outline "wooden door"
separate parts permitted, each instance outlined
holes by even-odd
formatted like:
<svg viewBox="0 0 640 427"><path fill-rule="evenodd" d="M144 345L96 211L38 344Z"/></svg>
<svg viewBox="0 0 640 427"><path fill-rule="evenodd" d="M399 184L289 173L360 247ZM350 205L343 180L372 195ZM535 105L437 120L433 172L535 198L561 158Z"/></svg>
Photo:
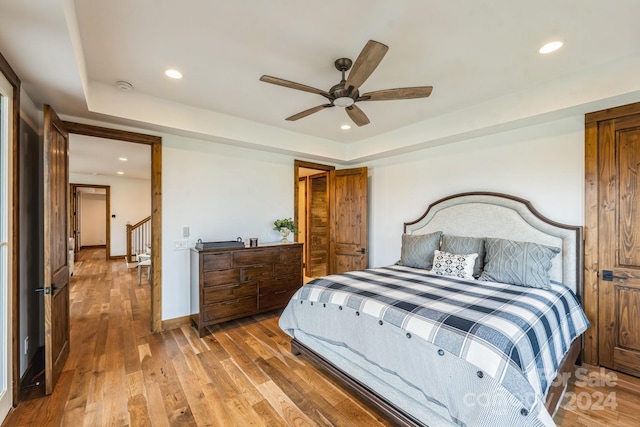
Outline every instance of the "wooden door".
<svg viewBox="0 0 640 427"><path fill-rule="evenodd" d="M68 135L62 123L53 109L45 104L44 109L44 254L44 266L45 358L45 393L51 395L69 354L69 293L68 238L69 203L68 198Z"/></svg>
<svg viewBox="0 0 640 427"><path fill-rule="evenodd" d="M600 121L598 125L599 185L598 242L599 288L599 359L600 365L636 376L640 376L640 158L640 114Z"/></svg>
<svg viewBox="0 0 640 427"><path fill-rule="evenodd" d="M349 271L360 270L367 268L367 216L368 172L366 167L342 170L329 171L330 216L329 273L336 274Z"/></svg>
<svg viewBox="0 0 640 427"><path fill-rule="evenodd" d="M306 275L310 277L321 277L328 274L329 234L328 175L327 171L319 174L309 176L307 181L308 185L307 195L308 229L307 262Z"/></svg>

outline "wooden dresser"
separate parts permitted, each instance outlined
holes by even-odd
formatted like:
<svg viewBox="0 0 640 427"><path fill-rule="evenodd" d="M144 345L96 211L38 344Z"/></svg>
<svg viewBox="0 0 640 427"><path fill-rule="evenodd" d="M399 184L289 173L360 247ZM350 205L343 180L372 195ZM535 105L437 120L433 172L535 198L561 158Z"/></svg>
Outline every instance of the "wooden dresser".
<svg viewBox="0 0 640 427"><path fill-rule="evenodd" d="M201 337L206 330L206 326L271 310L284 307L296 290L302 286L302 243L272 243L249 248L191 250L190 258L191 296L191 317Z"/></svg>

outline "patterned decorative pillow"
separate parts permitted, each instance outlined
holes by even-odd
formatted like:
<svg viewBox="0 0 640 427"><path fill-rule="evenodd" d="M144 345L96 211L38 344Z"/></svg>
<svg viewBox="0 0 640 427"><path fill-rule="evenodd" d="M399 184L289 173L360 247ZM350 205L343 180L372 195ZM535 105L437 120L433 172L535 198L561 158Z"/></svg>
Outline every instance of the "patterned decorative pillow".
<svg viewBox="0 0 640 427"><path fill-rule="evenodd" d="M401 264L405 266L424 269L431 269L433 261L434 251L439 249L440 240L442 232L438 231L430 234L418 235L414 235L402 234Z"/></svg>
<svg viewBox="0 0 640 427"><path fill-rule="evenodd" d="M479 279L535 288L550 289L549 271L552 265L552 260L562 249L529 242L523 242L492 238L486 238L485 243L486 254L484 269Z"/></svg>
<svg viewBox="0 0 640 427"><path fill-rule="evenodd" d="M473 276L478 277L481 275L484 264L485 249L484 238L467 237L448 235L444 234L442 238L442 244L440 250L455 254L471 254L476 253L478 256L475 261Z"/></svg>
<svg viewBox="0 0 640 427"><path fill-rule="evenodd" d="M474 279L473 272L476 258L478 257L478 253L468 254L456 254L435 250L434 255L433 267L430 273L432 273L444 276L450 276L468 279Z"/></svg>

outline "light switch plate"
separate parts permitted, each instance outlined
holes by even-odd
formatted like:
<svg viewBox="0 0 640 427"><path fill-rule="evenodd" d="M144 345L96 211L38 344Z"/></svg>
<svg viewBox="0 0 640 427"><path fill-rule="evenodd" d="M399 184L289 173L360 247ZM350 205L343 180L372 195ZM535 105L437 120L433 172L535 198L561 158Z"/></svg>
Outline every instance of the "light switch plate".
<svg viewBox="0 0 640 427"><path fill-rule="evenodd" d="M176 240L174 243L174 250L187 250L188 248L188 240Z"/></svg>

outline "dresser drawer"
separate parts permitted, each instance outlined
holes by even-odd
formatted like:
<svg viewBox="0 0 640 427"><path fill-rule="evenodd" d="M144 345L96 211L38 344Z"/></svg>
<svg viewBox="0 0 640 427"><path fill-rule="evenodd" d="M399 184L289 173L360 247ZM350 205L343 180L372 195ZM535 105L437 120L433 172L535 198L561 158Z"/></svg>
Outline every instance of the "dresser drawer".
<svg viewBox="0 0 640 427"><path fill-rule="evenodd" d="M282 290L267 294L259 296L259 310L264 311L284 307L289 301L298 288Z"/></svg>
<svg viewBox="0 0 640 427"><path fill-rule="evenodd" d="M244 250L233 254L233 258L234 266L238 266L262 264L267 264L277 262L279 259L279 255L278 250L268 249L256 250Z"/></svg>
<svg viewBox="0 0 640 427"><path fill-rule="evenodd" d="M202 256L203 260L203 272L215 270L228 269L232 267L232 253L212 253L210 254L205 254Z"/></svg>
<svg viewBox="0 0 640 427"><path fill-rule="evenodd" d="M291 261L300 261L302 257L302 252L300 246L294 246L296 247L281 248L280 255L280 261L284 262Z"/></svg>
<svg viewBox="0 0 640 427"><path fill-rule="evenodd" d="M257 295L258 287L256 282L249 282L249 283L225 285L205 288L204 293L203 304L205 305L213 303L227 301L251 296L255 297Z"/></svg>
<svg viewBox="0 0 640 427"><path fill-rule="evenodd" d="M263 280L259 282L259 291L260 295L271 294L269 293L277 292L282 290L297 289L303 285L300 277L296 275L297 276L290 276Z"/></svg>
<svg viewBox="0 0 640 427"><path fill-rule="evenodd" d="M238 283L240 282L240 269L228 269L226 270L218 270L206 272L203 275L203 286L205 287Z"/></svg>
<svg viewBox="0 0 640 427"><path fill-rule="evenodd" d="M273 264L268 264L266 265L257 265L245 267L241 268L241 282L272 278L274 275L274 268Z"/></svg>
<svg viewBox="0 0 640 427"><path fill-rule="evenodd" d="M274 276L277 277L293 275L301 275L301 264L298 262L292 262L290 263L283 263L274 265Z"/></svg>
<svg viewBox="0 0 640 427"><path fill-rule="evenodd" d="M252 314L257 310L257 298L254 296L235 300L212 304L204 307L204 321L207 322L232 317L236 318Z"/></svg>

